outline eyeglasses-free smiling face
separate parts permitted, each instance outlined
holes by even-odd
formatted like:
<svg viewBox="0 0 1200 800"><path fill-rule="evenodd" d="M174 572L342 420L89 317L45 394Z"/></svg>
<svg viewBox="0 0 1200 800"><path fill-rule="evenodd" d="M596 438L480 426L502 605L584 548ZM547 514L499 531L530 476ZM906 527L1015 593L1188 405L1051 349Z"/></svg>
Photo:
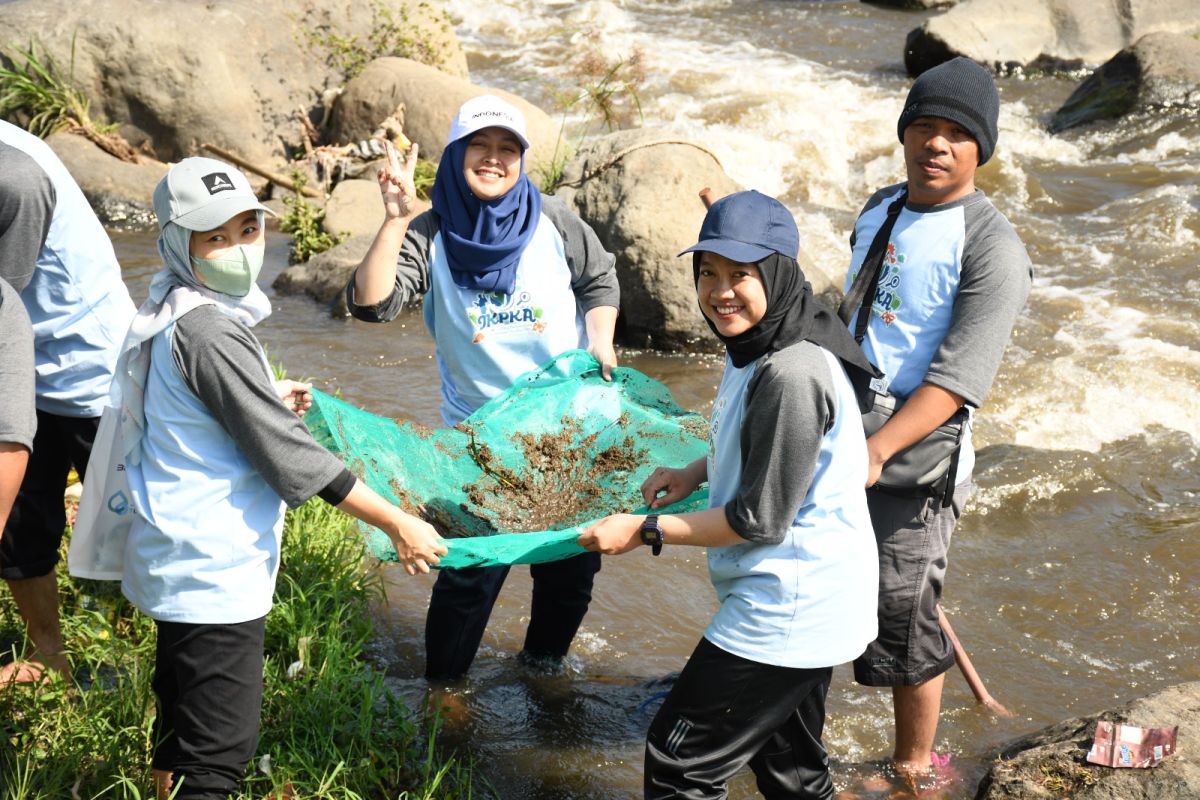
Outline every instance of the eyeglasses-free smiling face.
<svg viewBox="0 0 1200 800"><path fill-rule="evenodd" d="M697 283L697 294L703 313L713 324L721 335L729 337L743 333L758 324L765 315L767 308L767 299L759 268L754 264L736 262L712 252L702 252Z"/></svg>
<svg viewBox="0 0 1200 800"><path fill-rule="evenodd" d="M916 118L904 131L903 146L910 199L915 203L933 205L958 199L974 191L974 179L979 157L979 146L964 127L954 121L939 117L926 116Z"/></svg>
<svg viewBox="0 0 1200 800"><path fill-rule="evenodd" d="M464 158L464 173L468 187L474 196L482 201L494 200L503 196L515 186L521 175L522 146L516 136L506 129L499 127L489 127L480 130L471 135Z"/></svg>

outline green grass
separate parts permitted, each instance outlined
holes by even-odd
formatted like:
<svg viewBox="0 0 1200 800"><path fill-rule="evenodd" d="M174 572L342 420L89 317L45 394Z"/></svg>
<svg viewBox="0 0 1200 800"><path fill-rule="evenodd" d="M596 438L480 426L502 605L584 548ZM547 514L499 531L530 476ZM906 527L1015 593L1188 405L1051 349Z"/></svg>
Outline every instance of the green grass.
<svg viewBox="0 0 1200 800"><path fill-rule="evenodd" d="M553 92L562 114L559 133L553 153L532 166L530 175L544 193L552 193L562 184L566 165L587 139L603 131L610 132L639 124L644 121L638 91L646 79L643 53L635 49L629 57L607 58L597 47L584 50L568 68L567 73L574 80L575 86L566 92ZM573 112L579 113L583 119L573 144L567 142L567 115Z"/></svg>
<svg viewBox="0 0 1200 800"><path fill-rule="evenodd" d="M18 123L34 134L44 138L59 130L76 126L99 135L110 133L117 127L94 122L90 116L90 105L85 95L73 85L74 40L72 42L72 63L65 77L53 58L33 42L23 49L10 46L0 49L0 60L5 66L0 67L0 117Z"/></svg>
<svg viewBox="0 0 1200 800"><path fill-rule="evenodd" d="M238 799L264 798L290 784L302 798L438 800L473 797L471 769L453 760L443 760L432 745L438 722L415 717L387 688L381 673L364 660L363 649L372 634L372 599L382 596L379 575L362 569L365 552L359 537L347 533L348 518L317 499L288 514L274 607L267 618L262 732L252 769ZM38 690L21 686L0 692L0 800L153 797L150 757L154 699L151 686L155 626L120 597L115 584L73 580L60 572L64 633L77 678L74 686L58 682ZM0 601L0 634L12 639L21 630L12 603ZM254 768L269 755L270 776Z"/></svg>

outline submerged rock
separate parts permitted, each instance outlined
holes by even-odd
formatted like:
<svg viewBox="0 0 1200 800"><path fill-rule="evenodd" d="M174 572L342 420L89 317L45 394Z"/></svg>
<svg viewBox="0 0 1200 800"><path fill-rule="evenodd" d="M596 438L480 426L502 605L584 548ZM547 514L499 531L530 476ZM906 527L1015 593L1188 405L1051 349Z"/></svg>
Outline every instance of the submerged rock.
<svg viewBox="0 0 1200 800"><path fill-rule="evenodd" d="M335 316L347 316L344 291L355 269L365 255L374 239L374 233L354 236L326 251L313 256L307 262L290 266L281 271L272 284L273 289L283 294L306 294L322 303L331 304Z"/></svg>
<svg viewBox="0 0 1200 800"><path fill-rule="evenodd" d="M1067 720L1012 742L999 755L979 787L975 800L1046 800L1050 798L1071 798L1075 800L1172 800L1200 797L1200 755L1188 743L1200 727L1200 681L1173 686L1115 709L1094 716ZM1160 727L1179 726L1179 750L1151 769L1116 769L1087 763L1086 756L1092 744L1096 722L1101 719L1142 727Z"/></svg>
<svg viewBox="0 0 1200 800"><path fill-rule="evenodd" d="M719 197L740 189L709 150L666 131L651 129L623 130L586 143L564 169L564 183L556 192L590 224L607 250L615 255L621 294L621 340L629 344L664 349L694 349L697 343L715 343L697 305L690 257L677 257L679 252L694 243L706 210L697 193L707 186Z"/></svg>
<svg viewBox="0 0 1200 800"><path fill-rule="evenodd" d="M1082 82L1055 113L1049 127L1052 133L1097 120L1117 118L1131 112L1186 108L1200 110L1200 41L1194 37L1165 33L1148 34L1109 60Z"/></svg>
<svg viewBox="0 0 1200 800"><path fill-rule="evenodd" d="M955 7L926 21L907 35L904 57L909 74L916 75L959 54L995 68L1077 69L1087 64L1099 64L1148 33L1163 32L1190 34L1200 30L1200 4L1192 0L1117 0L1111 3L1097 3L1092 0L964 0Z"/></svg>

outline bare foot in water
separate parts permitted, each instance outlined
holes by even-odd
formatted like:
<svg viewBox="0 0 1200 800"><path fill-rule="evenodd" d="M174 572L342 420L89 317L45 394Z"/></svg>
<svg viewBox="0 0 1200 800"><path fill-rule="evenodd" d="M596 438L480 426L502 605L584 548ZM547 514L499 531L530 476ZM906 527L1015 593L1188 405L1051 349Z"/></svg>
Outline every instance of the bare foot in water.
<svg viewBox="0 0 1200 800"><path fill-rule="evenodd" d="M453 731L465 729L470 721L470 710L466 694L463 690L446 687L431 687L427 696L427 709L429 713L438 715L445 729Z"/></svg>

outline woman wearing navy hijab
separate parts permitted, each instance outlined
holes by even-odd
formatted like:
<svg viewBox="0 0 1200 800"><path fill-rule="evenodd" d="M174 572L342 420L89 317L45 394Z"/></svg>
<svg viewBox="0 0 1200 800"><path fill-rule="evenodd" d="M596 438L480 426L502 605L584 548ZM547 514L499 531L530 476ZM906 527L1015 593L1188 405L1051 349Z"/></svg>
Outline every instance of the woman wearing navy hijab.
<svg viewBox="0 0 1200 800"><path fill-rule="evenodd" d="M412 181L418 146L414 144L402 167L394 160L378 174L387 217L346 290L349 312L362 321L385 322L394 319L402 308L422 298L424 321L435 342L441 381L441 415L446 426L457 424L523 374L568 349L587 349L600 363L606 380L617 363L612 341L620 301L613 256L604 251L594 232L558 198L542 195L524 171L528 143L524 117L518 109L498 97L483 94L464 103L453 122L434 185L431 210L410 218L416 193ZM435 584L426 621L426 678L440 681L461 678L471 665L509 566L441 571ZM588 553L570 559L530 567L533 584L531 615L522 654L536 663L554 665L564 657L590 603L592 582L600 564L598 554Z"/></svg>

